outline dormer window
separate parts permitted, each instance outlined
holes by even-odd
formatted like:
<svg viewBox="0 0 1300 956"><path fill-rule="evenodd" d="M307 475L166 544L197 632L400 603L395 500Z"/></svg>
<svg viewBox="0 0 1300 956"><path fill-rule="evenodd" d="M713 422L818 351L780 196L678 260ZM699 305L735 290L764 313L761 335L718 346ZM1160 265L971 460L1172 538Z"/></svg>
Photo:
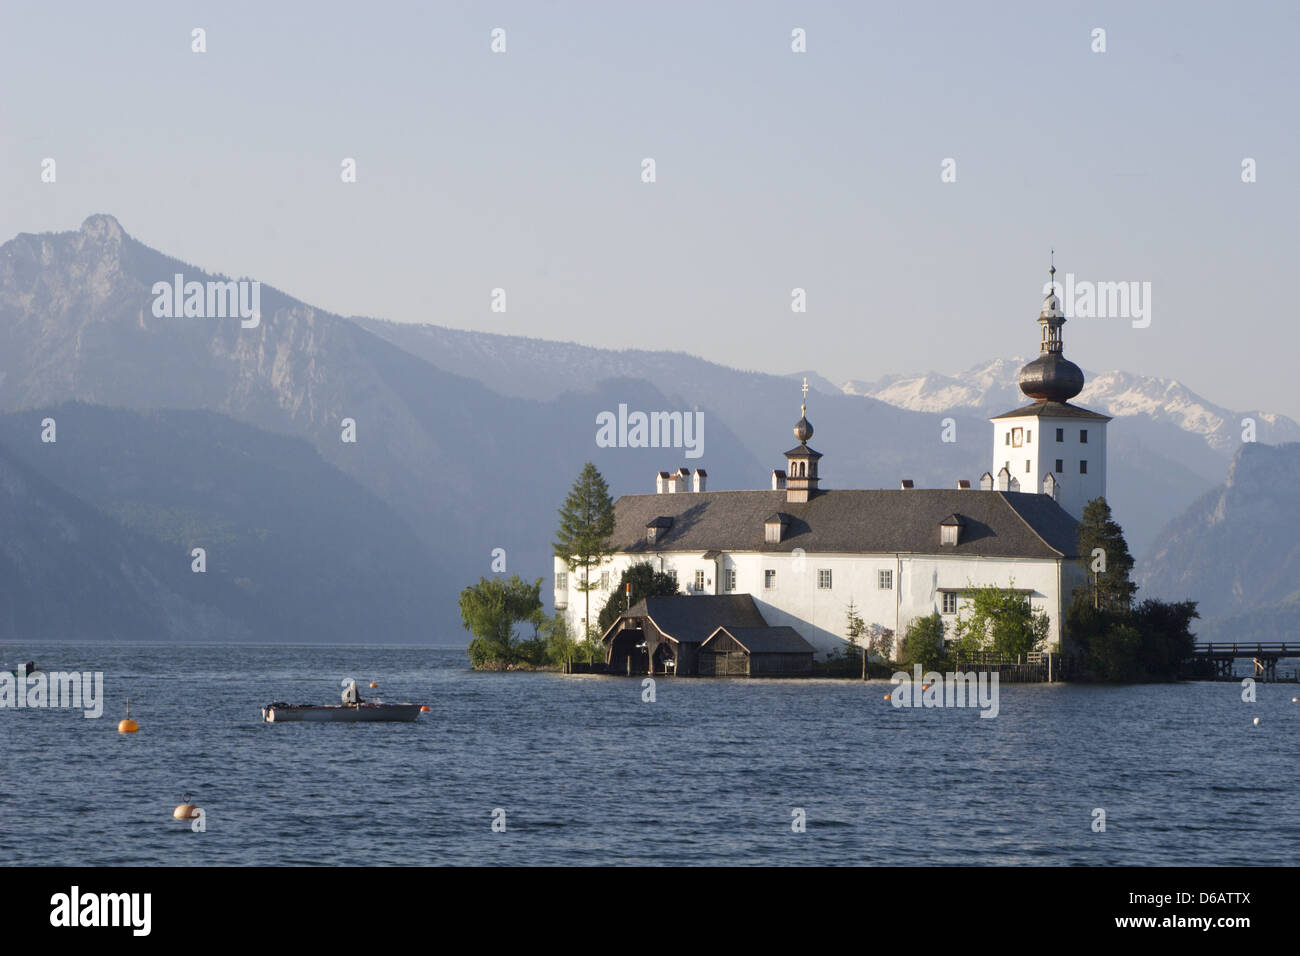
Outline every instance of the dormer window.
<svg viewBox="0 0 1300 956"><path fill-rule="evenodd" d="M648 544L655 544L662 540L672 525L672 517L661 516L654 519L646 525L646 540Z"/></svg>
<svg viewBox="0 0 1300 956"><path fill-rule="evenodd" d="M777 512L766 519L764 524L765 538L765 542L769 544L776 544L781 542L783 538L783 534L787 521L786 516Z"/></svg>
<svg viewBox="0 0 1300 956"><path fill-rule="evenodd" d="M964 523L960 517L954 514L943 520L940 525L940 540L941 546L954 547L959 543L961 529Z"/></svg>

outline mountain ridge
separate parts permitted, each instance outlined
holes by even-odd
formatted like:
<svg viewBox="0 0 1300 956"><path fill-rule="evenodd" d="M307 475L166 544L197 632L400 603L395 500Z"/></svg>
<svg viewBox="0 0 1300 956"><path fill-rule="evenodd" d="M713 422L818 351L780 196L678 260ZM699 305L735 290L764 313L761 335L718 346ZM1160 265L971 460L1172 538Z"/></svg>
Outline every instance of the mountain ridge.
<svg viewBox="0 0 1300 956"><path fill-rule="evenodd" d="M1014 393L1018 359L996 359L973 373L974 391L943 412L902 408L876 397L847 394L811 370L781 375L734 369L677 351L595 349L581 344L336 315L263 284L260 325L244 329L238 319L159 319L150 310L154 281L225 279L134 240L111 215L96 214L79 231L20 235L0 245L0 410L34 410L73 400L137 411L168 409L212 412L268 433L305 440L320 458L402 517L429 556L428 585L442 611L431 629L437 634L460 630L454 604L460 587L490 572L490 555L499 547L509 554L509 572L550 579L550 547L556 510L584 461L596 461L615 495L650 491L655 473L682 465L708 468L711 488L763 488L779 466L801 403L804 375L826 487L888 488L909 477L921 487L946 487L989 470L993 442L984 404ZM1142 554L1165 524L1223 478L1229 462L1224 443L1206 439L1228 429L1226 409L1175 392L1170 413L1142 401L1144 380L1110 430L1110 500L1136 554ZM641 410L700 410L706 423L704 457L688 460L681 449L602 448L595 446L596 416L622 405ZM1102 374L1097 380L1116 397L1134 391L1134 382ZM1281 416L1261 417L1261 440L1295 425ZM343 419L356 422L356 442L342 441ZM951 417L957 441L944 440ZM936 379L925 394L948 387Z"/></svg>

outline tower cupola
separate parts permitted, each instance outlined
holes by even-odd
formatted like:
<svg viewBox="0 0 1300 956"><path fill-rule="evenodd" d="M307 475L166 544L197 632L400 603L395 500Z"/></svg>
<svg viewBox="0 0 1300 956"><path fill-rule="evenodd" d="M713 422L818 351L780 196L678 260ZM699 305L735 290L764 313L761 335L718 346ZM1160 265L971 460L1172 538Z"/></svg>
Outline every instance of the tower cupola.
<svg viewBox="0 0 1300 956"><path fill-rule="evenodd" d="M1066 403L1082 391L1085 380L1081 369L1063 356L1063 343L1061 331L1066 319L1056 292L1054 261L1049 271L1051 289L1044 300L1038 321L1042 329L1040 356L1023 367L1019 375L1019 387L1025 395L1039 402Z"/></svg>
<svg viewBox="0 0 1300 956"><path fill-rule="evenodd" d="M802 386L804 400L801 406L801 417L794 427L794 435L800 444L784 454L787 460L786 481L787 502L807 502L818 490L818 463L822 455L808 446L807 442L815 431L806 416L806 398L808 387L806 377Z"/></svg>

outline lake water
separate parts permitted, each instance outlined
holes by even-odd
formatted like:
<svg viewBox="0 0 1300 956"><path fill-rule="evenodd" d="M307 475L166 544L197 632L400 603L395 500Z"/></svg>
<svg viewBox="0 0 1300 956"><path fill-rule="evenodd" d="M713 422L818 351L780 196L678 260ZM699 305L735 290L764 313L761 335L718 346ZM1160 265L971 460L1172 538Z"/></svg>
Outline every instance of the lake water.
<svg viewBox="0 0 1300 956"><path fill-rule="evenodd" d="M655 703L644 703L639 679L470 672L464 650L408 647L0 645L6 667L33 657L46 670L103 671L107 704L102 719L84 719L79 711L0 709L0 860L20 864L1000 864L1294 864L1300 857L1297 744L1300 686L1258 684L1258 702L1242 703L1239 683L1136 686L1002 685L998 718L981 720L976 709L896 709L883 699L888 682L658 679ZM271 701L337 703L343 677L356 677L366 696L426 703L432 708L414 724L264 724L259 707ZM207 813L203 834L170 816L186 790ZM139 734L116 733L128 695ZM792 832L793 809L806 812L806 833ZM1106 810L1106 832L1092 831L1094 808ZM505 809L506 832L492 832L494 809Z"/></svg>

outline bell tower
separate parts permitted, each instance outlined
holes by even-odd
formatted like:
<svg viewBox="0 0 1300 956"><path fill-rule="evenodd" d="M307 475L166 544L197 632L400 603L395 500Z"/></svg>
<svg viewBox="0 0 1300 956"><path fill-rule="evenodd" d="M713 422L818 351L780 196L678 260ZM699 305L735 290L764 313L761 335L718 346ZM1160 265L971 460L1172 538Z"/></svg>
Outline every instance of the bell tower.
<svg viewBox="0 0 1300 956"><path fill-rule="evenodd" d="M808 387L806 377L802 385L803 399L801 406L801 417L794 427L793 432L800 444L784 454L787 460L787 478L786 482L787 502L794 503L806 502L818 493L818 463L822 455L808 446L807 442L813 435L813 427L806 417L806 398Z"/></svg>
<svg viewBox="0 0 1300 956"><path fill-rule="evenodd" d="M1111 418L1070 403L1083 389L1086 380L1082 369L1064 357L1062 328L1067 320L1056 291L1054 262L1049 271L1049 285L1038 320L1041 328L1040 356L1024 366L1019 375L1019 388L1033 403L990 419L995 427L991 474L1001 475L1003 470L1018 483L1021 493L1046 493L1078 520L1088 502L1106 494L1106 426Z"/></svg>

